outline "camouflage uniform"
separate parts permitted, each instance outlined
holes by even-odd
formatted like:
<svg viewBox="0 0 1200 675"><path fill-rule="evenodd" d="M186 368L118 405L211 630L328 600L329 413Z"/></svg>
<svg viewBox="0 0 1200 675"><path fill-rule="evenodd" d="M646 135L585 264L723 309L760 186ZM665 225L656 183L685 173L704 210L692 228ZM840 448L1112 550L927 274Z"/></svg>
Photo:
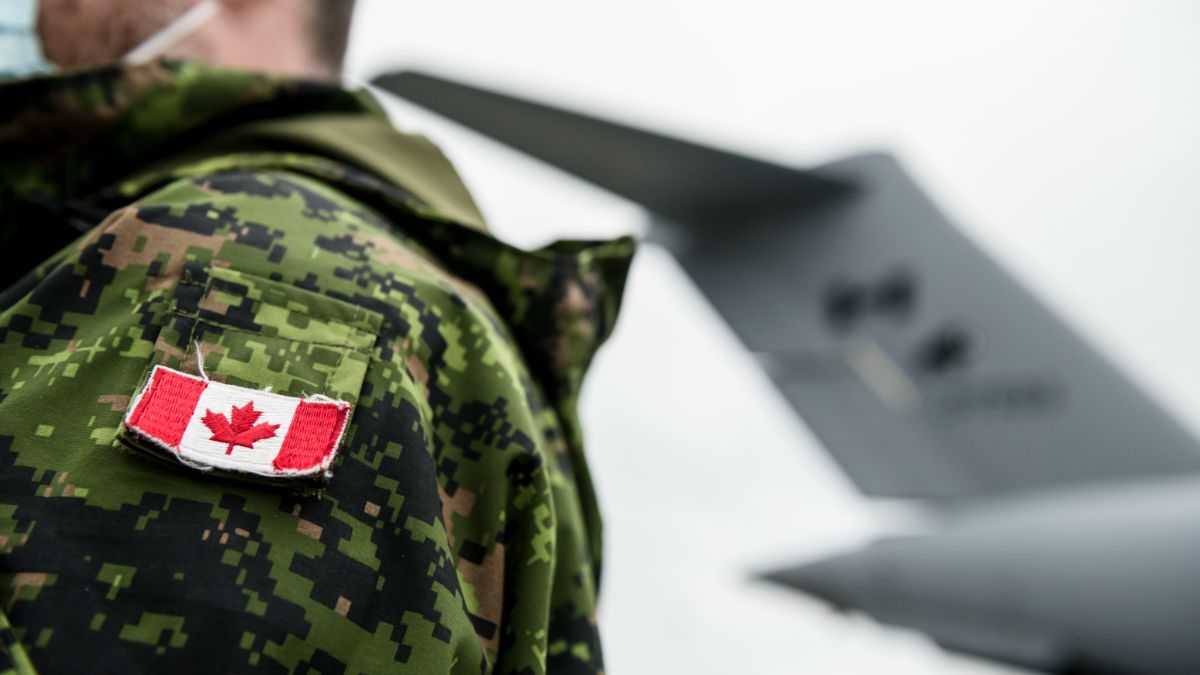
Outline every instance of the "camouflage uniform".
<svg viewBox="0 0 1200 675"><path fill-rule="evenodd" d="M21 81L0 87L0 247L5 271L31 269L0 295L0 672L580 672L602 669L594 614L600 555L599 521L574 409L583 371L614 323L633 243L561 243L529 253L493 239L451 166L427 140L394 132L369 96L336 87L167 61L135 68L113 67ZM195 374L197 349L213 380L300 396L317 392L355 404L333 477L321 485L257 482L151 459L121 427L131 397L157 363ZM39 247L71 241L44 261ZM61 238L64 223L82 233Z"/></svg>

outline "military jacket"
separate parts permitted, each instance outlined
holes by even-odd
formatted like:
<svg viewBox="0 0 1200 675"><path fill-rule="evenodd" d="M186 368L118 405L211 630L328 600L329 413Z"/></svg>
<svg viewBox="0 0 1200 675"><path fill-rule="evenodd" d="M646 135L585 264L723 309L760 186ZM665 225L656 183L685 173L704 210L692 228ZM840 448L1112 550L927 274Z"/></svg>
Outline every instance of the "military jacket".
<svg viewBox="0 0 1200 675"><path fill-rule="evenodd" d="M633 243L561 242L532 252L493 239L450 163L427 140L394 131L369 95L334 86L176 61L133 67L106 67L0 85L0 338L0 673L154 672L585 673L603 669L595 615L602 534L575 409L583 372L614 324ZM207 381L287 397L343 401L351 406L337 454L324 474L270 477L190 464L129 431L130 408L157 366ZM217 412L240 429L237 408ZM228 456L250 451L232 442Z"/></svg>

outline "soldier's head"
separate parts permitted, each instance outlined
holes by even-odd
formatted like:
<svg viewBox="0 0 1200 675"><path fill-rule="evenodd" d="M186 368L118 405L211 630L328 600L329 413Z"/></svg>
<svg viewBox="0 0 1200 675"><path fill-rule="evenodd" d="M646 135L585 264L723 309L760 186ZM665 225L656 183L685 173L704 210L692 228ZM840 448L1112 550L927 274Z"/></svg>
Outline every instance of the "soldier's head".
<svg viewBox="0 0 1200 675"><path fill-rule="evenodd" d="M220 10L207 22L167 48L163 55L198 60L225 66L317 77L337 76L341 69L355 0L218 0ZM203 0L41 0L37 25L46 59L65 68L117 61L130 50L162 32Z"/></svg>

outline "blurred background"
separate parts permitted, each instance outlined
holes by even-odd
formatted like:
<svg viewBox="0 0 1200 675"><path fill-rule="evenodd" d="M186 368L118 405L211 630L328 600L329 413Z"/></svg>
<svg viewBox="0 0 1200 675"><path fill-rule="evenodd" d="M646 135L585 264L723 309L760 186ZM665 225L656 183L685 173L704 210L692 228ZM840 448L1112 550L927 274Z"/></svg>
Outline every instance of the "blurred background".
<svg viewBox="0 0 1200 675"><path fill-rule="evenodd" d="M415 68L802 169L875 149L891 153L966 236L1019 280L1191 432L1200 432L1200 320L1192 307L1200 284L1200 184L1195 167L1200 141L1200 5L1189 2L873 2L613 0L604 3L360 0L347 72L363 82L385 71ZM923 502L863 497L670 254L650 244L636 258L617 331L592 367L582 405L590 459L606 520L606 553L600 621L608 670L614 673L999 673L1028 672L943 650L920 632L886 626L755 578L758 572L855 549L882 534L927 529L930 509ZM646 234L651 222L643 209L409 103L384 95L398 126L432 136L456 163L497 235L524 247L556 239Z"/></svg>

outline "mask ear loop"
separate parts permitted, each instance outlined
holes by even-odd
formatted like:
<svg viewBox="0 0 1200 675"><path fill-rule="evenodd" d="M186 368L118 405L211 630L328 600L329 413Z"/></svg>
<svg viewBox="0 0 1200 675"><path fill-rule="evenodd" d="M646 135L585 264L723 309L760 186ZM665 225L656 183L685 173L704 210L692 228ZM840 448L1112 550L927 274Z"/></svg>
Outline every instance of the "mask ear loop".
<svg viewBox="0 0 1200 675"><path fill-rule="evenodd" d="M135 65L144 64L157 58L213 19L223 10L223 4L218 0L203 0L173 21L161 30L125 54L122 58L124 62Z"/></svg>

